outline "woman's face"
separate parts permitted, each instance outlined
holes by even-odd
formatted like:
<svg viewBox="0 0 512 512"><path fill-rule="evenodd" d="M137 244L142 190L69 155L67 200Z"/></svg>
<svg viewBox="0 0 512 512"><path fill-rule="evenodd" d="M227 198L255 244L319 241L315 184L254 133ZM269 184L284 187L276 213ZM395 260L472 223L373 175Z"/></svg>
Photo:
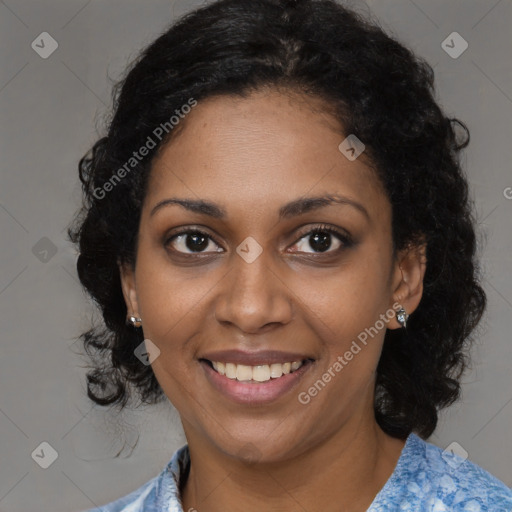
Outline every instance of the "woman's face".
<svg viewBox="0 0 512 512"><path fill-rule="evenodd" d="M151 364L159 383L180 414L190 444L192 439L231 455L266 460L286 460L323 442L343 429L373 421L374 380L385 331L381 321L390 318L402 274L392 254L391 206L375 175L364 162L364 154L351 162L338 147L345 137L331 117L320 110L318 100L271 90L243 98L215 97L200 101L185 121L184 129L165 147L154 163L142 211L135 271L124 269L123 286L130 313L136 313L142 318L144 334L161 352ZM297 371L289 367L295 361L304 362ZM340 201L308 200L328 196ZM170 199L193 203L188 208ZM220 373L213 369L211 362L220 363ZM399 327L395 319L387 327Z"/></svg>

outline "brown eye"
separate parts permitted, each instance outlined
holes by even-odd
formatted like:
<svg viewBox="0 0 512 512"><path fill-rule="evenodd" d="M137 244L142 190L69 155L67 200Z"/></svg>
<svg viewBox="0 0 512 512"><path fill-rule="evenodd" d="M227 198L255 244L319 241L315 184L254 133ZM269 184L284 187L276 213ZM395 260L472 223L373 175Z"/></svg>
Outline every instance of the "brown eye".
<svg viewBox="0 0 512 512"><path fill-rule="evenodd" d="M188 230L175 234L166 240L165 245L168 246L172 246L173 250L181 253L188 254L211 252L221 252L222 249L218 250L212 249L211 241L214 246L218 246L211 236L204 232L199 230Z"/></svg>
<svg viewBox="0 0 512 512"><path fill-rule="evenodd" d="M294 252L314 253L339 252L342 248L352 246L352 241L348 236L337 230L331 227L316 227L303 235L295 245L299 249L292 251Z"/></svg>

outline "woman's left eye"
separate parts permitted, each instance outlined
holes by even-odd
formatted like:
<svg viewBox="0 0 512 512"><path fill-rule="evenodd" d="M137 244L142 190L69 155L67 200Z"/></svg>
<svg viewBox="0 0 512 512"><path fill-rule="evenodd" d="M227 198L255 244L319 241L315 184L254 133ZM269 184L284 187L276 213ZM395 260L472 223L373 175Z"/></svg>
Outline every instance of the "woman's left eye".
<svg viewBox="0 0 512 512"><path fill-rule="evenodd" d="M309 252L305 249L311 248L313 253L337 252L343 247L347 247L351 245L351 242L348 236L330 227L317 227L304 234L295 245L299 249L291 252ZM333 249L333 238L334 237L335 246Z"/></svg>

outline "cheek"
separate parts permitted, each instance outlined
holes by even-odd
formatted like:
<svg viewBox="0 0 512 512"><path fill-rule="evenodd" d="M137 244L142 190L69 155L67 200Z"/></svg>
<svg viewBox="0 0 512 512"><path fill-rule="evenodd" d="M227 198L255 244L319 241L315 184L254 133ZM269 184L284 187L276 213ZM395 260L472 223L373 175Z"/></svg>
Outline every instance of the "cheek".
<svg viewBox="0 0 512 512"><path fill-rule="evenodd" d="M150 246L146 241L141 240L138 254L136 270L137 294L139 310L144 326L144 334L166 345L171 340L177 340L186 339L189 327L198 325L199 313L202 304L215 282L212 273L197 267L181 267L173 266L167 259L163 251Z"/></svg>
<svg viewBox="0 0 512 512"><path fill-rule="evenodd" d="M310 327L323 342L321 363L314 381L323 380L328 382L323 389L327 392L316 401L317 406L328 403L339 404L331 410L332 415L344 414L353 407L358 407L358 401L368 390L373 381L380 356L387 324L380 317L388 310L389 294L388 280L390 260L368 247L366 251L360 250L342 267L335 269L329 279L325 279L315 288L311 287L311 280L303 279L302 286L308 301Z"/></svg>
<svg viewBox="0 0 512 512"><path fill-rule="evenodd" d="M204 330L204 313L201 308L202 301L213 285L200 278L191 279L179 269L173 269L170 264L160 261L158 257L141 251L141 256L138 260L136 274L139 305L143 326L144 337L151 340L158 348L160 352L158 356L152 363L152 369L160 385L169 399L181 413L188 417L188 412L195 399L193 382L197 379L195 364L193 364L197 344L195 335Z"/></svg>
<svg viewBox="0 0 512 512"><path fill-rule="evenodd" d="M355 336L367 327L374 325L380 314L385 312L389 303L390 291L389 287L390 259L380 256L384 251L360 250L355 253L340 266L331 270L328 275L324 272L315 276L307 273L300 274L293 286L296 296L303 297L303 301L311 313L310 316L320 318L327 329L330 339L346 339L348 335Z"/></svg>

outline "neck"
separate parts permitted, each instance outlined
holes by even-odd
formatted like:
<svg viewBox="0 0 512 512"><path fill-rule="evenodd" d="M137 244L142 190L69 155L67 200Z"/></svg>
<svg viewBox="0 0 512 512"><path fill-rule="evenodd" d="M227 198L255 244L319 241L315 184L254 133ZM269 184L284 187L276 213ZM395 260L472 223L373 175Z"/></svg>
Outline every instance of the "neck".
<svg viewBox="0 0 512 512"><path fill-rule="evenodd" d="M186 429L191 459L191 469L183 491L182 500L185 511L215 512L242 509L248 512L266 510L270 512L286 510L291 512L308 510L365 512L392 474L404 445L405 441L393 438L382 431L375 421L372 412L371 421L360 421L347 424L330 438L297 456L278 463L246 463L228 456Z"/></svg>

